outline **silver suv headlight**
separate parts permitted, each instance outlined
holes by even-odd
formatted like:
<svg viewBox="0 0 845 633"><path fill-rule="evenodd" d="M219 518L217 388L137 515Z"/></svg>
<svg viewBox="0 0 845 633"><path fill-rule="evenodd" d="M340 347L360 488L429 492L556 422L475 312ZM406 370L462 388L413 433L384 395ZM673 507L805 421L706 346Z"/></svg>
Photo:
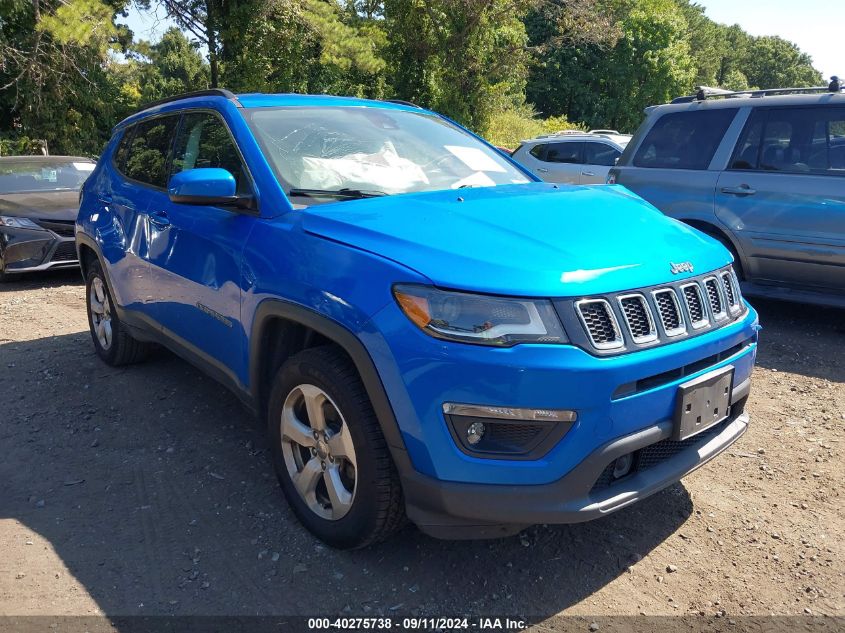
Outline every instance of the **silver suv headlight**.
<svg viewBox="0 0 845 633"><path fill-rule="evenodd" d="M415 285L395 285L393 291L396 301L406 316L418 327L431 336L442 339L490 346L507 347L522 343L562 344L569 342L551 302L547 300L526 300L440 290L432 287Z"/></svg>

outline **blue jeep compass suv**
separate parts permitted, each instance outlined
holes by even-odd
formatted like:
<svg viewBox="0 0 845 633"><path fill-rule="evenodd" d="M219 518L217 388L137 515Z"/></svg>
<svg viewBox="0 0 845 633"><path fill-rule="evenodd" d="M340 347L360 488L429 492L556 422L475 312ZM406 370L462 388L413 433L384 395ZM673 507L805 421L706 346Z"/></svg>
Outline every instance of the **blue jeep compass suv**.
<svg viewBox="0 0 845 633"><path fill-rule="evenodd" d="M139 361L153 342L171 348L225 384L267 422L273 462L286 498L306 528L334 547L359 547L389 536L407 517L426 532L441 537L481 538L511 534L530 524L586 521L617 510L662 489L717 455L743 434L749 422L744 410L757 346L757 316L741 297L728 252L719 242L664 215L620 186L562 186L541 182L488 144L442 116L408 104L322 96L245 94L212 90L159 102L120 123L83 190L76 232L94 347L103 361L116 365Z"/></svg>

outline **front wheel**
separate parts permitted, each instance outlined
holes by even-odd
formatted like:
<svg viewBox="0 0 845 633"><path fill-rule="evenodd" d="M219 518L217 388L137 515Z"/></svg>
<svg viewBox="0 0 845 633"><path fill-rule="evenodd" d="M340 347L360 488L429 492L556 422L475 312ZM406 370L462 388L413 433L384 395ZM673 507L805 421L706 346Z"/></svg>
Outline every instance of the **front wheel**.
<svg viewBox="0 0 845 633"><path fill-rule="evenodd" d="M356 369L347 356L338 347L326 346L304 350L287 361L277 373L269 403L268 424L273 463L284 494L297 517L313 534L331 546L345 549L362 547L385 539L403 524L404 503L397 473L371 404Z"/></svg>

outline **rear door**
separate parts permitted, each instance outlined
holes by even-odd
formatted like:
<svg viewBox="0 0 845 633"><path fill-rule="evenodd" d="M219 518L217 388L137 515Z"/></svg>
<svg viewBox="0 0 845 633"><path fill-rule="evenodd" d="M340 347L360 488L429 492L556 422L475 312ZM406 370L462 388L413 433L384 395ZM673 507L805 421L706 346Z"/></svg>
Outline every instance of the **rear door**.
<svg viewBox="0 0 845 633"><path fill-rule="evenodd" d="M755 108L740 138L728 168L720 177L716 193L716 213L741 240L747 261L746 277L754 281L822 291L845 293L845 106L820 106Z"/></svg>
<svg viewBox="0 0 845 633"><path fill-rule="evenodd" d="M113 292L117 294L117 302L131 310L151 316L152 287L150 277L149 257L150 229L147 212L151 197L158 190L162 190L166 179L166 166L170 148L179 118L179 115L166 115L143 120L125 132L115 154L110 189L100 194L101 203L108 206L117 222L107 228L101 228L104 254L109 261Z"/></svg>
<svg viewBox="0 0 845 633"><path fill-rule="evenodd" d="M576 141L558 141L547 144L543 160L545 172L538 174L545 180L551 182L577 184L581 183L581 175L584 159L584 142Z"/></svg>
<svg viewBox="0 0 845 633"><path fill-rule="evenodd" d="M604 184L607 180L608 173L611 167L615 165L617 160L621 155L621 151L609 143L598 141L589 141L585 143L584 158L584 163L580 172L580 180L581 184Z"/></svg>
<svg viewBox="0 0 845 633"><path fill-rule="evenodd" d="M149 210L152 236L150 254L155 301L156 318L168 336L232 378L232 370L243 365L244 333L240 322L242 250L255 221L254 217L229 208L172 203L163 191L151 204ZM228 169L236 179L238 193L254 194L254 184L224 120L216 111L185 111L174 145L171 174L184 170L217 167Z"/></svg>

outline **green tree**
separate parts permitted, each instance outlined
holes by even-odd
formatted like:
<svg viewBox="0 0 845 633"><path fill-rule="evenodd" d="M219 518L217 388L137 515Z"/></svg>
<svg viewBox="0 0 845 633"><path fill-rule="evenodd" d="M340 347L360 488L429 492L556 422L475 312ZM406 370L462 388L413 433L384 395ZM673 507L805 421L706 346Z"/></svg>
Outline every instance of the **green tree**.
<svg viewBox="0 0 845 633"><path fill-rule="evenodd" d="M530 0L385 0L385 10L389 65L388 80L395 90L396 96L430 106L477 130L484 129L492 113L523 104L528 59L526 30L521 18L531 5Z"/></svg>
<svg viewBox="0 0 845 633"><path fill-rule="evenodd" d="M776 36L751 38L742 64L742 69L750 85L761 89L768 88L817 86L822 84L822 74L813 67L811 57L805 53L801 52L797 45Z"/></svg>
<svg viewBox="0 0 845 633"><path fill-rule="evenodd" d="M140 74L140 81L138 86L140 102L149 102L168 96L191 91L204 89L209 86L210 78L209 67L199 52L197 44L189 41L179 29L172 27L163 34L159 42L150 45L144 41L135 46L135 50L144 53L148 61L138 64L138 70Z"/></svg>
<svg viewBox="0 0 845 633"><path fill-rule="evenodd" d="M131 33L114 25L114 17L123 7L122 1L104 2L97 0L0 0L0 102L0 132L11 137L27 137L46 140L51 152L97 154L108 136L112 121L122 115L118 84L110 72L109 55L112 50L123 50L131 38Z"/></svg>

